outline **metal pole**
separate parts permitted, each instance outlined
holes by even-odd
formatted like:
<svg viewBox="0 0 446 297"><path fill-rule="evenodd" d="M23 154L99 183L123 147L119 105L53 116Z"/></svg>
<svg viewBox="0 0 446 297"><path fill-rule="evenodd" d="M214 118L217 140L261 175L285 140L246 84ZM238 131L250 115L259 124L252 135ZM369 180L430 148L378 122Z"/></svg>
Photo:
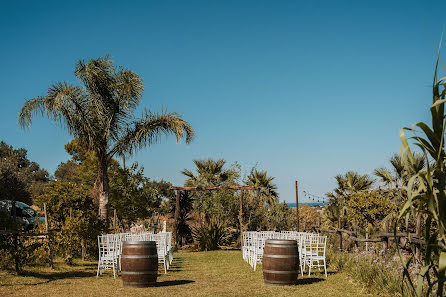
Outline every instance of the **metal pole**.
<svg viewBox="0 0 446 297"><path fill-rule="evenodd" d="M299 208L298 191L298 182L296 179L295 183L296 195L296 229L298 233L299 231Z"/></svg>

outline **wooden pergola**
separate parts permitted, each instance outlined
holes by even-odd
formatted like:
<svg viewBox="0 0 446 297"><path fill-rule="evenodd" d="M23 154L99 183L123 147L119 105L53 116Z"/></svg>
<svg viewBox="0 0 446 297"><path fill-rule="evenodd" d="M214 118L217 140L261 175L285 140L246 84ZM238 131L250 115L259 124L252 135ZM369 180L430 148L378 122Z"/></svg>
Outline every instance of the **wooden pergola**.
<svg viewBox="0 0 446 297"><path fill-rule="evenodd" d="M169 189L176 191L176 200L175 215L174 220L175 218L174 230L176 245L179 246L178 226L178 222L180 210L180 191L202 191L225 190L241 190L240 201L240 212L239 214L240 232L241 235L243 231L243 202L244 190L251 190L254 188L250 186L230 185L222 185L220 186L202 186L190 187L170 186Z"/></svg>

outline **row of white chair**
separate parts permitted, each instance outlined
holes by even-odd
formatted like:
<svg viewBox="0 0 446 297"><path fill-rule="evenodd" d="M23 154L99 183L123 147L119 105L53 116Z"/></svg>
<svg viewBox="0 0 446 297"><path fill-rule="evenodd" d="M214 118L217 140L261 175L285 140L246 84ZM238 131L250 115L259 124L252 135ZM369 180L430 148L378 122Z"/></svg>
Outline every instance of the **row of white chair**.
<svg viewBox="0 0 446 297"><path fill-rule="evenodd" d="M309 276L313 267L324 268L325 274L327 277L325 253L327 237L312 233L289 231L276 232L272 231L245 231L242 236L242 257L247 262L256 270L257 264L262 263L263 259L263 251L266 239L280 239L293 240L297 241L299 256L300 269L302 276L307 265L309 268Z"/></svg>
<svg viewBox="0 0 446 297"><path fill-rule="evenodd" d="M117 272L121 270L121 255L123 242L128 241L155 241L157 248L158 262L163 264L164 269L166 273L173 259L172 238L172 232L162 232L154 235L153 232L143 232L145 233L133 234L129 233L107 234L98 236L99 259L98 264L97 276L102 275L105 270L112 269L114 277L115 279Z"/></svg>

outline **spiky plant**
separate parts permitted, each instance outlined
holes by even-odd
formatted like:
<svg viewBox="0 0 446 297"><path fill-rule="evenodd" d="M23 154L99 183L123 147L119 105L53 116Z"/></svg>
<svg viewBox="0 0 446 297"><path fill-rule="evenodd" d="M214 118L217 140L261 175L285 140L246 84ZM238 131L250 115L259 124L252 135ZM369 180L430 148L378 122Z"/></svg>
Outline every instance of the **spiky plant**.
<svg viewBox="0 0 446 297"><path fill-rule="evenodd" d="M404 270L404 277L415 296L430 296L433 288L437 287L436 296L443 296L444 286L446 279L446 155L444 141L446 122L445 104L446 100L446 77L438 78L438 66L441 58L438 51L433 84L432 104L430 108L431 114L431 127L421 121L410 128L401 129L400 136L402 141L401 152L406 170L411 171L416 164L410 145L405 135L404 130L412 132L414 136L411 138L416 146L421 149L426 159L431 158L433 162L427 164L426 168L413 175L409 180L407 186L407 200L400 210L399 217L406 229L410 229L410 223L419 218L424 222L421 237L419 242L420 256L417 260L423 265L418 273L416 283L412 280L409 270L410 263L417 258L417 253L407 260L400 254ZM415 243L409 235L409 242L414 243L413 247L415 250ZM395 235L397 230L395 226Z"/></svg>
<svg viewBox="0 0 446 297"><path fill-rule="evenodd" d="M115 155L131 155L137 150L159 141L162 135L171 133L175 135L178 143L184 136L187 144L192 140L194 133L193 128L176 113L154 113L146 110L138 120L133 114L141 99L144 89L142 79L133 71L120 67L115 67L109 55L87 61L81 60L76 64L74 74L84 86L78 86L63 82L57 82L50 87L45 95L27 100L20 111L18 121L21 127L29 127L34 116L39 115L46 116L50 119L67 128L70 135L79 139L80 143L90 151L94 151L98 160L98 173L95 185L99 200L99 217L108 220L109 180L106 167Z"/></svg>

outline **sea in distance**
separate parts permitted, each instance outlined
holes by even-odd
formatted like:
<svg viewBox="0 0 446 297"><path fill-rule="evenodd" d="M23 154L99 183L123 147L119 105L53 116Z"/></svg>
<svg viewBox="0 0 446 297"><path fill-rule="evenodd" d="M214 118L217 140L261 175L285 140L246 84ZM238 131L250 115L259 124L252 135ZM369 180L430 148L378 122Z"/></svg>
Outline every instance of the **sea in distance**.
<svg viewBox="0 0 446 297"><path fill-rule="evenodd" d="M299 203L300 206L302 206L306 204L310 206L322 206L328 203L318 202L310 202L312 203L308 202L310 203ZM290 207L296 207L296 203L288 203L287 201L287 205Z"/></svg>

